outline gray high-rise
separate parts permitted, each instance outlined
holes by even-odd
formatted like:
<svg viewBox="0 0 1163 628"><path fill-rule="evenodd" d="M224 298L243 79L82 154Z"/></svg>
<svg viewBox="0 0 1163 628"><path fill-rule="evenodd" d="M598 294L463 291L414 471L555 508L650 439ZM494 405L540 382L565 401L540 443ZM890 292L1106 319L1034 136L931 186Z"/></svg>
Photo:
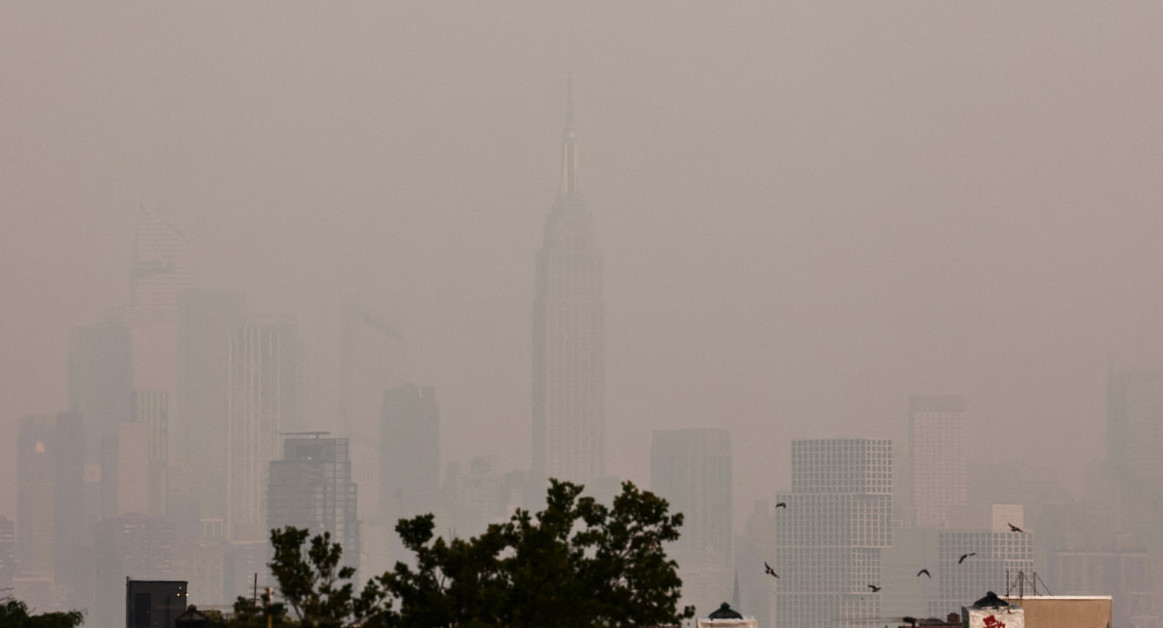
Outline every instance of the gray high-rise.
<svg viewBox="0 0 1163 628"><path fill-rule="evenodd" d="M290 526L309 530L312 536L326 532L330 533L332 540L341 544L343 551L342 565L358 568L360 556L360 537L357 516L357 487L353 481L348 438L322 438L320 434L313 437L305 436L285 438L283 444L283 458L270 462L266 528L271 529Z"/></svg>
<svg viewBox="0 0 1163 628"><path fill-rule="evenodd" d="M180 393L178 400L184 423L170 427L178 433L181 446L170 452L172 464L187 470L188 481L197 497L200 517L225 519L227 512L227 465L204 465L203 460L227 449L229 380L226 375L229 369L232 337L246 323L246 306L244 296L239 292L203 290L191 290L182 295L179 322Z"/></svg>
<svg viewBox="0 0 1163 628"><path fill-rule="evenodd" d="M385 391L381 413L380 434L380 504L383 517L393 530L397 519L435 512L439 489L439 409L434 387L406 385Z"/></svg>
<svg viewBox="0 0 1163 628"><path fill-rule="evenodd" d="M962 396L911 396L909 400L909 477L912 488L913 517L916 525L923 527L951 527L958 510L966 507L967 475L967 456L963 441L965 400Z"/></svg>
<svg viewBox="0 0 1163 628"><path fill-rule="evenodd" d="M542 247L537 254L533 322L532 449L532 481L536 486L548 477L586 483L605 475L605 388L604 305L601 256L596 245L593 219L579 184L577 143L570 95L562 146L561 179L554 206L547 217Z"/></svg>
<svg viewBox="0 0 1163 628"><path fill-rule="evenodd" d="M730 597L733 579L732 472L732 450L730 433L723 429L654 430L651 451L651 490L669 502L672 512L683 513L682 536L671 547L670 551L679 564L683 587L684 603L694 604L698 608L712 607Z"/></svg>
<svg viewBox="0 0 1163 628"><path fill-rule="evenodd" d="M231 338L228 368L227 481L227 522L231 540L261 540L266 538L265 496L270 462L278 457L278 432L293 420L295 391L295 325L289 322L272 321L244 325Z"/></svg>
<svg viewBox="0 0 1163 628"><path fill-rule="evenodd" d="M892 441L876 439L823 439L792 441L792 490L777 496L787 506L776 515L776 571L780 576L777 586L776 626L783 628L829 628L866 625L867 619L879 617L879 599L867 585L880 585L880 552L891 544L892 486Z"/></svg>

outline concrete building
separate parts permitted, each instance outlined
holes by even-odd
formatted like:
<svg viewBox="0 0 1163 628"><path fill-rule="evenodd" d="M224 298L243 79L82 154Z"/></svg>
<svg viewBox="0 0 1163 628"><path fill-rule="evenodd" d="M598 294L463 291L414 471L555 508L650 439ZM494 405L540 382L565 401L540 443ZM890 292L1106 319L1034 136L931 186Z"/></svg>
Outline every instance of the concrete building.
<svg viewBox="0 0 1163 628"><path fill-rule="evenodd" d="M172 465L187 472L197 502L201 518L225 518L227 514L227 465L202 465L206 457L218 455L227 448L229 406L228 395L230 389L227 377L233 336L246 323L246 306L244 296L238 292L202 290L189 290L184 293L181 301L179 319L179 343L180 387L177 402L185 421L171 427L180 446L170 451Z"/></svg>
<svg viewBox="0 0 1163 628"><path fill-rule="evenodd" d="M774 615L774 596L777 582L764 572L763 563L773 563L777 552L775 544L775 514L769 501L756 500L753 505L753 510L746 522L744 534L735 544L735 573L738 579L739 601L738 608L754 616L761 628L771 628Z"/></svg>
<svg viewBox="0 0 1163 628"><path fill-rule="evenodd" d="M406 385L388 390L384 393L380 421L380 470L379 477L381 514L394 530L396 520L434 512L438 504L439 486L439 407L434 387Z"/></svg>
<svg viewBox="0 0 1163 628"><path fill-rule="evenodd" d="M1067 596L1081 596L1099 594L1109 595L1119 602L1113 606L1113 625L1134 628L1156 628L1159 624L1158 612L1153 605L1154 588L1148 552L1144 548L1131 545L1118 545L1104 549L1078 547L1049 552L1046 578L1053 584L1055 593Z"/></svg>
<svg viewBox="0 0 1163 628"><path fill-rule="evenodd" d="M938 595L929 601L928 615L942 616L950 610L965 606L984 591L1006 591L1008 580L1016 580L1020 572L1029 577L1034 573L1034 550L1035 534L1028 532L1011 532L1006 524L1011 521L1021 528L1021 520L1014 521L1014 512L1005 506L995 509L995 525L991 530L973 531L939 531L937 562L933 575L938 585ZM960 557L971 554L965 560Z"/></svg>
<svg viewBox="0 0 1163 628"><path fill-rule="evenodd" d="M160 581L126 580L125 628L176 628L175 620L187 609L187 581Z"/></svg>
<svg viewBox="0 0 1163 628"><path fill-rule="evenodd" d="M97 325L71 329L69 336L68 386L69 410L80 414L84 420L85 452L84 458L87 500L95 502L96 511L86 515L85 523L91 527L99 518L117 516L118 441L120 423L133 420L133 356L131 330L112 319Z"/></svg>
<svg viewBox="0 0 1163 628"><path fill-rule="evenodd" d="M13 580L16 574L16 555L15 522L4 516L0 516L0 591L12 590Z"/></svg>
<svg viewBox="0 0 1163 628"><path fill-rule="evenodd" d="M122 622L119 591L122 583L131 578L135 580L169 580L178 576L174 569L173 558L182 539L176 524L164 518L135 515L128 515L101 521L97 528L96 585L95 601L89 612L96 626L114 626Z"/></svg>
<svg viewBox="0 0 1163 628"><path fill-rule="evenodd" d="M348 438L322 438L322 432L313 436L289 437L284 440L283 458L270 463L266 529L272 529L292 526L310 531L312 537L327 531L334 542L340 543L343 551L342 565L358 568L360 561L360 530L357 515L357 487L353 481Z"/></svg>
<svg viewBox="0 0 1163 628"><path fill-rule="evenodd" d="M231 540L265 540L267 536L265 508L270 462L279 456L278 434L293 416L296 384L295 349L295 328L293 323L274 321L243 325L231 338L228 368L227 482L228 504L227 524Z"/></svg>
<svg viewBox="0 0 1163 628"><path fill-rule="evenodd" d="M1121 625L1113 623L1113 600L1111 596L1095 596L1037 595L1039 596L1010 597L1002 596L1010 605L1021 609L1024 621L1024 628L1090 628Z"/></svg>
<svg viewBox="0 0 1163 628"><path fill-rule="evenodd" d="M547 477L585 483L605 475L606 406L605 385L605 308L602 278L602 260L595 240L593 218L579 184L578 147L570 95L562 144L561 177L555 203L546 220L543 242L537 254L533 311L532 459L530 498L533 503L541 499Z"/></svg>
<svg viewBox="0 0 1163 628"><path fill-rule="evenodd" d="M777 517L775 570L781 576L777 584L776 627L829 628L856 624L869 618L880 616L879 597L871 592L868 585L881 583L881 552L891 545L893 450L891 441L879 439L821 439L792 441L792 487L790 492L779 493L777 498L788 505Z"/></svg>
<svg viewBox="0 0 1163 628"><path fill-rule="evenodd" d="M914 396L909 398L909 466L907 474L912 491L912 507L911 518L915 525L923 527L949 527L956 524L953 516L966 506L967 490L967 457L963 439L964 430L965 398L958 396Z"/></svg>
<svg viewBox="0 0 1163 628"><path fill-rule="evenodd" d="M86 508L84 485L85 434L80 415L73 413L25 417L20 423L17 441L17 515L15 529L15 574L44 601L61 599L80 605L91 600L91 555L93 544L92 528L85 525L92 511Z"/></svg>
<svg viewBox="0 0 1163 628"><path fill-rule="evenodd" d="M730 597L733 579L732 470L732 453L730 433L722 429L654 430L651 451L651 490L670 502L671 511L684 514L682 534L667 552L678 561L683 582L684 603L705 609Z"/></svg>

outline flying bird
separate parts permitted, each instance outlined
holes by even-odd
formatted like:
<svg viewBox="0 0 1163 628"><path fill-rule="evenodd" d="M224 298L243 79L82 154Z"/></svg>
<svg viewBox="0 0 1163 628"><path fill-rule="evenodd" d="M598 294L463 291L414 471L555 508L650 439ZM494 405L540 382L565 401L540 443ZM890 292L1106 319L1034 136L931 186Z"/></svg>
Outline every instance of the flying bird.
<svg viewBox="0 0 1163 628"><path fill-rule="evenodd" d="M1007 524L1009 527L1011 532L1024 533L1025 531L1019 527L1007 522Z"/></svg>
<svg viewBox="0 0 1163 628"><path fill-rule="evenodd" d="M768 563L764 562L765 573L774 577L779 578L778 574L774 570Z"/></svg>
<svg viewBox="0 0 1163 628"><path fill-rule="evenodd" d="M916 577L920 577L922 574L930 578L931 580L931 574L927 568L923 568L917 572Z"/></svg>
<svg viewBox="0 0 1163 628"><path fill-rule="evenodd" d="M974 552L970 553L964 554L959 557L958 564L959 564L963 563L966 559L977 554Z"/></svg>
<svg viewBox="0 0 1163 628"><path fill-rule="evenodd" d="M880 591L882 587L876 585L870 584L866 585L871 591L872 593L876 593Z"/></svg>
<svg viewBox="0 0 1163 628"><path fill-rule="evenodd" d="M775 508L782 508L786 509L788 507L787 506L786 502L778 502L775 506Z"/></svg>

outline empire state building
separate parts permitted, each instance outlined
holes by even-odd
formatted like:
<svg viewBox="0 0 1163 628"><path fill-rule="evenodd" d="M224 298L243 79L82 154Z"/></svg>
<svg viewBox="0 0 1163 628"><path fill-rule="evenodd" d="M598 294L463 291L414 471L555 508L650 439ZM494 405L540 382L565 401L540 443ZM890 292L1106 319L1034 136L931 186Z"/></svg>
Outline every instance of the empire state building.
<svg viewBox="0 0 1163 628"><path fill-rule="evenodd" d="M605 475L605 391L604 304L601 257L596 245L592 215L579 186L577 141L573 120L572 95L569 96L562 147L560 186L552 209L546 219L543 242L536 259L536 280L533 310L533 363L532 402L533 444L532 479L536 482L550 478L587 483Z"/></svg>

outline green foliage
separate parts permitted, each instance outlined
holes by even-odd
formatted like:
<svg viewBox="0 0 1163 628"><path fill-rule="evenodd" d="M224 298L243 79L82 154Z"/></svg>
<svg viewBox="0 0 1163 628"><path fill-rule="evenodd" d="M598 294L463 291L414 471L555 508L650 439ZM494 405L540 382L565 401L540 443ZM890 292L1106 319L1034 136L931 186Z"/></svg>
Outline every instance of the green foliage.
<svg viewBox="0 0 1163 628"><path fill-rule="evenodd" d="M681 585L675 561L667 558L662 546L678 539L683 515L668 513L668 502L627 482L609 507L581 495L582 486L553 480L548 490L545 509L535 514L519 509L507 523L492 525L478 537L447 540L434 536L434 517L430 514L400 520L396 529L405 547L414 555L414 566L398 562L392 570L370 580L357 596L353 592L351 567L340 567L341 549L326 533L308 540L308 531L291 528L271 531L274 559L269 564L279 584L280 592L303 627L419 628L503 626L513 628L559 626L566 628L623 627L675 624L693 616L693 608L677 609ZM235 623L259 619L269 600L261 608L241 598L235 606Z"/></svg>
<svg viewBox="0 0 1163 628"><path fill-rule="evenodd" d="M0 628L74 628L82 623L84 618L83 613L79 611L57 612L29 615L27 605L20 601L8 598L0 601Z"/></svg>
<svg viewBox="0 0 1163 628"><path fill-rule="evenodd" d="M268 624L268 615L271 627L284 627L298 625L288 619L285 604L272 601L270 593L263 592L257 604L252 598L239 596L233 604L233 615L224 623L231 628L266 628ZM208 616L213 611L207 611Z"/></svg>
<svg viewBox="0 0 1163 628"><path fill-rule="evenodd" d="M415 569L401 563L378 580L388 594L399 602L399 612L388 611L389 625L408 628L438 626L505 626L622 627L678 623L693 615L693 608L677 609L681 586L676 563L666 557L662 544L678 539L682 514L668 515L668 502L627 482L611 508L581 495L582 486L551 480L545 509L535 515L519 509L508 523L492 525L483 535L467 540L434 538L431 514L403 521L396 527L406 547L417 556Z"/></svg>

